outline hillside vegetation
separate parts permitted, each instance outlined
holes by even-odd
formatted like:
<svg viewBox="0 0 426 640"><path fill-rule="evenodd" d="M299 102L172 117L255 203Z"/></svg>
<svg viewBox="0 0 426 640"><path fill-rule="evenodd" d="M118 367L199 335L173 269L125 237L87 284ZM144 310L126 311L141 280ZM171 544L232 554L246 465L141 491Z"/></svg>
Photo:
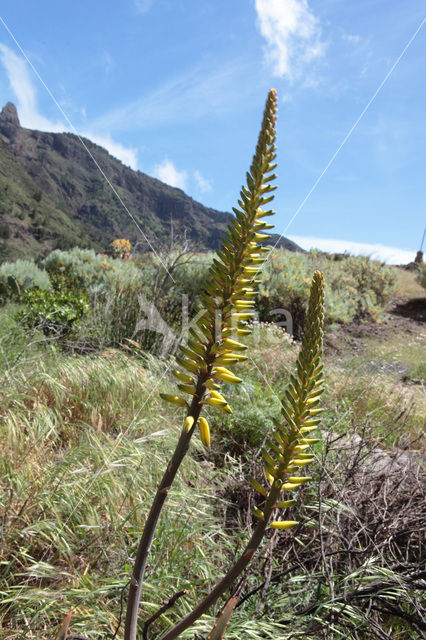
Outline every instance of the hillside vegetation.
<svg viewBox="0 0 426 640"><path fill-rule="evenodd" d="M216 249L231 218L230 214L206 207L190 198L181 190L167 185L143 173L127 167L97 144L69 133L49 133L26 129L20 126L15 106L9 102L0 113L0 260L44 256L53 249L68 249L76 245L102 251L107 247L112 238L124 235L135 245L138 241L143 250L169 243L170 236L186 233L193 243L204 249ZM287 239L273 236L271 241L292 250L301 250L298 246Z"/></svg>
<svg viewBox="0 0 426 640"><path fill-rule="evenodd" d="M234 411L230 416L209 410L213 444L208 451L195 438L162 517L151 559L142 606L144 615L152 615L160 605L158 594L167 599L182 588L189 592L149 629L152 638L185 614L243 547L254 526L251 510L256 497L243 478L261 467L260 449L277 413L299 345L267 316L276 308L291 310L297 335L301 333L307 298L307 274L321 266L327 282L326 392L321 441L314 447L313 481L303 490L296 516L300 524L290 532L269 535L226 633L228 640L309 638L365 640L414 640L424 634L424 578L425 478L422 469L426 404L421 362L426 344L424 323L397 312L413 298L424 301L424 293L414 276L359 257L336 261L327 255L276 252L266 267L257 302L260 320L247 340L250 359L241 366L242 385L226 388ZM141 296L151 300L177 337L181 327L182 292L188 295L189 315L194 313L211 255L198 254L176 262L169 256L174 282L169 281L151 253L134 262L124 262L76 249L52 253L37 265L11 263L0 266L1 419L0 424L0 517L2 524L0 567L0 622L5 640L50 640L68 610L73 608L72 633L91 639L113 637L120 620L121 600L150 501L178 436L176 410L161 401L158 392L171 390L174 338L141 323ZM181 637L207 636L219 606Z"/></svg>

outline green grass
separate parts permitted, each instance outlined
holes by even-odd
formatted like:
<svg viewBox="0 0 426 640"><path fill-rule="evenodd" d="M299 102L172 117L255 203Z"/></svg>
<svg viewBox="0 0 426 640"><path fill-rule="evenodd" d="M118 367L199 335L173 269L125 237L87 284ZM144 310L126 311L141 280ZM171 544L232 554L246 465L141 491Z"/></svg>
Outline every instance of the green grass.
<svg viewBox="0 0 426 640"><path fill-rule="evenodd" d="M121 591L126 586L146 514L166 461L175 445L183 416L159 400L158 391L169 391L173 382L166 371L170 361L149 356L133 357L111 349L92 357L66 355L38 344L26 350L24 336L20 335L18 360L15 343L5 338L18 329L5 309L0 318L3 340L4 362L17 361L3 376L0 394L0 519L2 526L0 561L0 624L4 640L50 640L68 609L73 608L72 632L94 639L114 633L119 620ZM189 610L194 601L219 577L249 536L252 494L244 478L256 469L260 446L278 410L279 402L298 349L281 331L260 325L248 340L250 358L240 369L244 384L226 391L234 411L229 418L211 409L212 449L206 452L196 436L164 511L153 548L140 618L153 613L164 600L185 587L190 592L151 629L152 639ZM323 532L327 552L342 549L346 542L339 537L340 528L345 525L359 554L364 554L374 538L373 550L382 544L380 517L372 530L357 527L358 519L366 518L362 505L353 502L360 493L356 484L347 495L343 488L352 486L343 463L349 457L325 444L316 446L317 461L311 471L315 481L303 493L295 514L302 524L295 532L271 537L249 579L247 590L259 584L271 567L273 575L295 564L296 570L271 587L266 598L253 597L233 615L226 637L230 640L275 638L290 639L292 632L308 633L307 638L332 638L321 629L312 636L309 629L342 605L335 605L321 557L319 531ZM367 460L369 446L400 444L416 446L423 406L413 404L408 385L391 383L388 377L348 363L344 366L332 359L328 360L323 438L362 433ZM380 571L389 570L389 560L361 555L359 564L340 561L331 565L335 595L383 577ZM369 639L370 618L356 601L333 624L333 638ZM384 629L393 627L395 640L416 637L398 618L378 618ZM218 608L182 636L191 639L195 631L207 636ZM411 609L417 593L404 586L399 597ZM300 616L296 612L320 601L314 611ZM414 554L408 542L401 541L401 552ZM397 520L399 511L390 509L386 517ZM395 574L390 580L396 590L401 579Z"/></svg>

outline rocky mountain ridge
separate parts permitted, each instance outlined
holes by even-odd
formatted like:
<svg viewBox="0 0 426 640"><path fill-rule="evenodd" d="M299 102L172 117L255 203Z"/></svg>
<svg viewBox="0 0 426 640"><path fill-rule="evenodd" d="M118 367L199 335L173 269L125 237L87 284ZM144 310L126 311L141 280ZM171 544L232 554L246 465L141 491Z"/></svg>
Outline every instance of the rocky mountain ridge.
<svg viewBox="0 0 426 640"><path fill-rule="evenodd" d="M0 260L42 256L54 248L69 248L77 245L103 251L115 237L126 237L134 244L141 243L143 249L149 249L149 243L155 246L162 242L168 244L172 226L175 237L184 232L199 248L216 249L230 219L230 214L206 207L192 199L181 190L167 185L139 171L134 171L109 154L105 149L88 140L69 133L48 133L21 127L15 106L9 101L0 113ZM301 250L298 246L283 237L278 244L292 250ZM138 229L125 207L131 213L142 231ZM279 236L271 236L271 240L274 244ZM96 165L100 167L108 180L103 176Z"/></svg>

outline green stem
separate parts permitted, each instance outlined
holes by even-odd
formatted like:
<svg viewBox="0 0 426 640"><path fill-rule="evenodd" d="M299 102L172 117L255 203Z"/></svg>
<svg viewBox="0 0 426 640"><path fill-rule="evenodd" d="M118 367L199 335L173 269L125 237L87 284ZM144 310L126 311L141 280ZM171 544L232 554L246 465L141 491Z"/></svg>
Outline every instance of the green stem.
<svg viewBox="0 0 426 640"><path fill-rule="evenodd" d="M168 464L158 489L149 513L140 542L130 584L126 615L124 640L137 640L137 627L138 613L141 596L141 592L148 558L157 525L163 506L181 463L186 454L202 408L200 398L195 397L188 415L194 417L194 426L189 432L182 432L173 455Z"/></svg>
<svg viewBox="0 0 426 640"><path fill-rule="evenodd" d="M276 501L280 493L280 489L273 485L271 488L264 511L265 516L263 521L259 521L251 537L242 554L236 562L222 579L202 601L184 618L179 623L160 638L160 640L173 640L190 626L206 612L243 572L250 562L254 554L258 548L265 534L266 529Z"/></svg>

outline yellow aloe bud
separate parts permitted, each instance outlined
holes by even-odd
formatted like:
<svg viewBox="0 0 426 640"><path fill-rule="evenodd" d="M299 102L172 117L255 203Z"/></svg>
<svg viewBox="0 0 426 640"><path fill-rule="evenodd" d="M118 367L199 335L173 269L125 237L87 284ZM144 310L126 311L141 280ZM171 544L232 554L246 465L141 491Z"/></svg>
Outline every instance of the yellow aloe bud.
<svg viewBox="0 0 426 640"><path fill-rule="evenodd" d="M163 393L159 393L160 397L164 400L168 402L176 404L182 406L187 406L187 402L182 398L178 396Z"/></svg>
<svg viewBox="0 0 426 640"><path fill-rule="evenodd" d="M312 479L311 477L307 476L291 476L287 478L288 482L292 483L301 484L305 483Z"/></svg>
<svg viewBox="0 0 426 640"><path fill-rule="evenodd" d="M238 351L242 350L243 351L247 349L247 346L243 344L229 338L226 338L223 342L224 347Z"/></svg>
<svg viewBox="0 0 426 640"><path fill-rule="evenodd" d="M249 310L254 307L254 301L238 301L234 303L234 307L238 312L242 311Z"/></svg>
<svg viewBox="0 0 426 640"><path fill-rule="evenodd" d="M274 506L277 508L281 508L286 509L284 508L289 508L296 505L297 503L298 502L294 499L291 499L289 500L277 502Z"/></svg>
<svg viewBox="0 0 426 640"><path fill-rule="evenodd" d="M220 388L220 386L212 379L210 379L205 382L206 389L207 388L210 390L219 390Z"/></svg>
<svg viewBox="0 0 426 640"><path fill-rule="evenodd" d="M302 452L307 449L309 445L303 444L302 445L298 445L294 446L293 450L297 452Z"/></svg>
<svg viewBox="0 0 426 640"><path fill-rule="evenodd" d="M191 384L186 384L180 383L177 385L179 389L185 393L191 394L191 395L195 394L196 389L195 385Z"/></svg>
<svg viewBox="0 0 426 640"><path fill-rule="evenodd" d="M254 516L261 520L264 520L264 512L260 510L257 506L254 506L252 510Z"/></svg>
<svg viewBox="0 0 426 640"><path fill-rule="evenodd" d="M271 528L284 530L289 529L295 526L300 523L297 521L274 521L269 524Z"/></svg>
<svg viewBox="0 0 426 640"><path fill-rule="evenodd" d="M218 391L214 390L210 390L210 396L219 400L227 404L227 402L226 400Z"/></svg>
<svg viewBox="0 0 426 640"><path fill-rule="evenodd" d="M201 440L204 445L204 446L209 447L210 445L210 432L209 425L207 421L203 416L199 420L199 424L200 434Z"/></svg>
<svg viewBox="0 0 426 640"><path fill-rule="evenodd" d="M309 459L297 459L291 460L291 464L295 466L306 466L306 465L311 463L313 459L313 458Z"/></svg>
<svg viewBox="0 0 426 640"><path fill-rule="evenodd" d="M223 367L215 367L213 370L213 375L217 378L221 380L232 384L236 384L242 382L242 379L236 376L229 370Z"/></svg>
<svg viewBox="0 0 426 640"><path fill-rule="evenodd" d="M176 360L183 368L189 371L196 373L198 373L200 369L200 366L193 360L189 358L185 357L177 357Z"/></svg>
<svg viewBox="0 0 426 640"><path fill-rule="evenodd" d="M178 370L173 370L172 373L175 377L183 382L188 384L193 383L193 378L190 376Z"/></svg>
<svg viewBox="0 0 426 640"><path fill-rule="evenodd" d="M299 484L293 483L284 483L282 486L282 490L291 490L295 489L299 487Z"/></svg>
<svg viewBox="0 0 426 640"><path fill-rule="evenodd" d="M212 397L209 397L204 400L204 404L208 404L208 405L221 408L221 407L225 407L227 403L225 400L220 400L216 398Z"/></svg>
<svg viewBox="0 0 426 640"><path fill-rule="evenodd" d="M248 320L249 319L253 317L254 312L238 312L232 314L232 321Z"/></svg>
<svg viewBox="0 0 426 640"><path fill-rule="evenodd" d="M226 364L233 364L247 360L247 357L239 354L229 353L225 353L216 358L215 363L215 364L219 365Z"/></svg>
<svg viewBox="0 0 426 640"><path fill-rule="evenodd" d="M265 468L265 475L268 481L271 485L274 483L274 478Z"/></svg>
<svg viewBox="0 0 426 640"><path fill-rule="evenodd" d="M202 404L206 404L220 409L222 411L226 413L231 414L232 413L232 409L226 401L222 401L215 398L210 397L205 400Z"/></svg>
<svg viewBox="0 0 426 640"><path fill-rule="evenodd" d="M187 416L185 419L183 427L183 431L187 433L188 432L190 431L193 426L194 422L194 418L191 416Z"/></svg>
<svg viewBox="0 0 426 640"><path fill-rule="evenodd" d="M242 329L238 328L236 334L238 336L243 336L248 335L252 332L251 331L246 329Z"/></svg>

